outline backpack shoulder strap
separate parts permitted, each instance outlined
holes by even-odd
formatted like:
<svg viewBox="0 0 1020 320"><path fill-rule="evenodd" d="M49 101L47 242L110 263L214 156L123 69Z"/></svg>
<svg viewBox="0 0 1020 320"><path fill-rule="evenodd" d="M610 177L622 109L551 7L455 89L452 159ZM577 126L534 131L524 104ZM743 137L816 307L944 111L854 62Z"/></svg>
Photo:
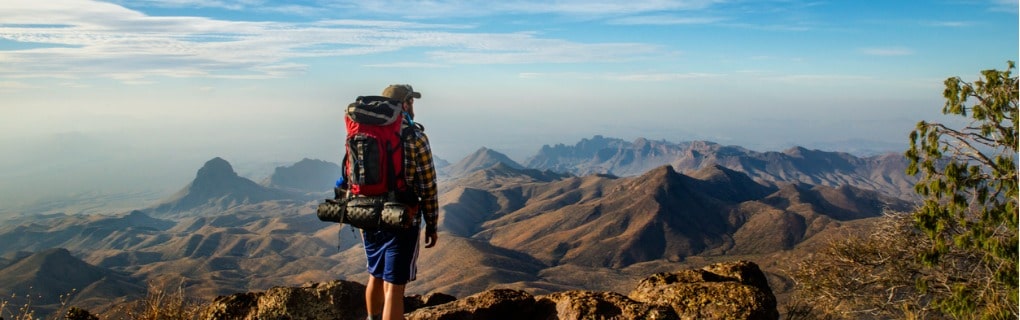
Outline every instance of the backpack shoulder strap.
<svg viewBox="0 0 1020 320"><path fill-rule="evenodd" d="M344 147L345 151L340 165L341 169L341 177L343 180L342 184L350 186L349 185L349 179L347 171L347 164L349 156L349 152L346 149L348 148Z"/></svg>
<svg viewBox="0 0 1020 320"><path fill-rule="evenodd" d="M408 121L401 112L396 121L400 121L401 123L398 127L398 136L393 147L387 149L386 159L391 159L396 152L400 152L400 163L388 166L390 167L390 171L387 177L387 186L391 198L395 199L396 194L398 191L398 179L404 179L404 174L406 174L404 166L404 162L408 161L406 152L405 143L406 125Z"/></svg>

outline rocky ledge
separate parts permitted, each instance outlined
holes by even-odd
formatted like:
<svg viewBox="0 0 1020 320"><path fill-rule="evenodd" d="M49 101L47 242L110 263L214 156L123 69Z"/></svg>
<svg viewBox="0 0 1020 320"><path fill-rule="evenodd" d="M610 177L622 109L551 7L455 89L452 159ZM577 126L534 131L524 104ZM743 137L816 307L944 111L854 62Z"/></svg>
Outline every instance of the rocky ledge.
<svg viewBox="0 0 1020 320"><path fill-rule="evenodd" d="M411 320L524 319L779 319L776 300L764 274L754 262L738 261L711 265L703 268L655 274L639 282L635 289L627 295L613 292L568 291L536 296L520 290L504 289L492 289L461 299L440 293L405 298L406 318ZM366 315L363 297L365 286L356 282L338 280L299 287L275 287L263 292L242 293L219 297L205 307L207 319L364 319Z"/></svg>
<svg viewBox="0 0 1020 320"><path fill-rule="evenodd" d="M711 265L700 269L656 274L641 281L628 296L613 292L570 291L534 296L524 291L507 289L493 289L458 300L451 296L439 293L407 297L405 303L408 319L434 319L438 320L469 319L778 319L776 300L762 271L753 262L739 261ZM363 298L364 284L339 280L302 287L277 287L264 292L236 294L217 298L210 305L210 319L364 319L366 315Z"/></svg>

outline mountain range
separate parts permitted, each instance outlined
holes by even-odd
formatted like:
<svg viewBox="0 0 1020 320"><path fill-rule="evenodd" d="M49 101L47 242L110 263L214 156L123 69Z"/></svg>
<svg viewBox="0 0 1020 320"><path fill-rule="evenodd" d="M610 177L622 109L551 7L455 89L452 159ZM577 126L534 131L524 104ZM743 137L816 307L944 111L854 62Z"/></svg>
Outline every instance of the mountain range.
<svg viewBox="0 0 1020 320"><path fill-rule="evenodd" d="M795 148L782 152L762 153L705 142L673 143L642 140L629 143L599 136L572 146L545 147L524 166L486 147L456 163L442 167L440 244L421 253L419 279L408 286L408 292L438 291L463 296L500 286L542 293L571 289L625 291L619 288L654 273L699 266L722 259L759 259L782 298L784 264L803 256L823 240L867 224L868 219L892 211L909 211L912 204L898 186L909 181L893 155L859 158L847 154ZM53 281L71 284L87 307L136 296L139 288L126 286L122 291L103 289L84 295L85 289L120 283L179 279L193 296L211 298L218 295L336 279L364 280L364 258L359 237L351 229L318 220L313 213L318 202L329 195L339 167L332 163L308 159L277 170L260 184L238 175L226 160L214 157L198 170L194 180L173 196L148 207L126 213L102 215L51 215L7 221L0 229L0 284L30 283L17 276L31 273L60 275ZM84 273L63 272L50 264L31 262L40 254L55 255ZM0 297L19 293L25 286L0 286ZM45 293L49 297L67 293L63 287Z"/></svg>
<svg viewBox="0 0 1020 320"><path fill-rule="evenodd" d="M782 152L757 152L737 146L728 146L706 141L696 141L676 143L639 138L632 142L595 135L592 139L583 139L572 147L560 144L553 146L545 145L533 156L526 161L524 167L581 175L598 173L625 176L639 175L661 165L672 165L678 172L693 172L707 166L720 165L746 174L756 181L766 184L775 184L785 182L797 182L835 187L846 185L875 190L908 200L917 200L913 188L916 179L905 174L907 160L900 154L891 153L865 157L858 157L847 153L831 152L794 147Z"/></svg>

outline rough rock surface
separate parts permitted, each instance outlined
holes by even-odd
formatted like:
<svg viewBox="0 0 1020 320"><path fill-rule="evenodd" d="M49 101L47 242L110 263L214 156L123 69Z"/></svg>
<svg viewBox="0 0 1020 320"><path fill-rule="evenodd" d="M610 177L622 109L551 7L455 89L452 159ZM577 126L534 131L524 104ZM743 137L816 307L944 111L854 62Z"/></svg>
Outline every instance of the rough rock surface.
<svg viewBox="0 0 1020 320"><path fill-rule="evenodd" d="M535 307L535 300L533 296L523 291L508 289L493 289L452 302L436 306L419 309L407 315L407 320L423 320L427 319L434 320L457 320L490 319L495 320L508 319L530 319Z"/></svg>
<svg viewBox="0 0 1020 320"><path fill-rule="evenodd" d="M209 319L243 319L247 320L268 319L362 319L366 316L364 300L365 286L359 283L348 281L339 280L296 288L282 287L272 288L264 292L244 293L218 297L209 305L210 311Z"/></svg>
<svg viewBox="0 0 1020 320"><path fill-rule="evenodd" d="M679 319L675 312L669 307L646 304L635 301L621 294L613 292L567 291L537 297L537 313L542 316L536 319L647 319L652 320Z"/></svg>
<svg viewBox="0 0 1020 320"><path fill-rule="evenodd" d="M775 296L768 285L766 277L756 264L746 261L710 265L699 270L687 270L671 273L661 273L642 280L629 296L634 300L651 304L670 306L683 319L779 319Z"/></svg>
<svg viewBox="0 0 1020 320"><path fill-rule="evenodd" d="M776 301L763 272L753 262L739 261L712 265L699 269L656 274L641 281L628 296L614 292L570 291L534 296L524 291L511 289L492 289L459 300L446 294L436 293L405 298L406 317L411 320L538 319L560 320L575 319L778 319ZM295 288L276 287L264 292L244 293L220 297L210 304L210 319L362 319L366 316L363 298L365 286L356 282L344 281L332 281Z"/></svg>
<svg viewBox="0 0 1020 320"><path fill-rule="evenodd" d="M755 263L744 261L711 265L700 269L657 274L642 280L629 296L611 292L569 291L534 297L523 291L504 289L489 290L451 303L419 309L411 313L407 319L454 319L458 320L479 319L778 319L776 300L763 273Z"/></svg>

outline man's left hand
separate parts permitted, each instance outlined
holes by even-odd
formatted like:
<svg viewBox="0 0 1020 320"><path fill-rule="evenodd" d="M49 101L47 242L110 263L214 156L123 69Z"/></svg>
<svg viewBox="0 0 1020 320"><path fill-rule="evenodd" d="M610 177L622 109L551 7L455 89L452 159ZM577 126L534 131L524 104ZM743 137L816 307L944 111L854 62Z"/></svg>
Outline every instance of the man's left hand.
<svg viewBox="0 0 1020 320"><path fill-rule="evenodd" d="M426 232L425 237L425 248L430 248L434 247L438 239L438 234L434 231L430 232Z"/></svg>

